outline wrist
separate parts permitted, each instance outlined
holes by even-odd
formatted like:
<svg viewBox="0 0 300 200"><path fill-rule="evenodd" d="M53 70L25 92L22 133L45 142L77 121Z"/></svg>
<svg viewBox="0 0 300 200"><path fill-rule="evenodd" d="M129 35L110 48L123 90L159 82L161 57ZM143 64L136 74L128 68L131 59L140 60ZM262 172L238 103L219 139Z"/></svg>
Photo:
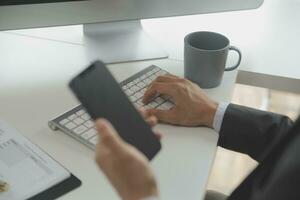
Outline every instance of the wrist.
<svg viewBox="0 0 300 200"><path fill-rule="evenodd" d="M128 196L121 198L124 200L158 200L158 197L159 195L156 189L155 191L153 191L150 193L142 195L126 195Z"/></svg>
<svg viewBox="0 0 300 200"><path fill-rule="evenodd" d="M205 125L210 128L213 128L214 120L217 109L219 104L216 102L213 101L209 103L207 107L207 112L206 112L207 114L206 115L207 117L205 121Z"/></svg>
<svg viewBox="0 0 300 200"><path fill-rule="evenodd" d="M218 104L217 110L214 117L213 124L213 128L216 132L220 132L223 121L223 119L225 115L225 113L229 104L230 103L222 102Z"/></svg>
<svg viewBox="0 0 300 200"><path fill-rule="evenodd" d="M139 199L142 200L159 200L159 197L157 196L150 196L145 198Z"/></svg>
<svg viewBox="0 0 300 200"><path fill-rule="evenodd" d="M129 190L125 191L119 195L121 196L123 200L152 200L152 198L156 200L157 198L153 198L159 196L159 194L156 182L154 179L153 181L149 181L149 183L148 183L138 190Z"/></svg>

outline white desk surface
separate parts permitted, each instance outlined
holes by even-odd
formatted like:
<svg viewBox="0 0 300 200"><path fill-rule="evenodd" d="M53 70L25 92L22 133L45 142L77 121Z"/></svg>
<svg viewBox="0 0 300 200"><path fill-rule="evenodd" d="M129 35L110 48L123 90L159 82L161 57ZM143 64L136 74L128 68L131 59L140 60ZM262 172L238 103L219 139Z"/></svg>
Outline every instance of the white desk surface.
<svg viewBox="0 0 300 200"><path fill-rule="evenodd" d="M300 32L300 0L265 0L264 4L259 9L247 11L241 11L224 13L199 15L158 19L143 20L143 24L145 31L165 48L169 54L170 58L183 60L183 37L190 32L202 30L216 31L225 35L231 40L231 44L239 47L242 51L243 57L237 82L252 85L300 93L300 62L298 58L300 42L299 38ZM82 35L81 26L65 27L14 31L14 33L23 34L55 40L65 41L76 44L82 44ZM233 63L235 59L233 54L229 59L229 63Z"/></svg>
<svg viewBox="0 0 300 200"><path fill-rule="evenodd" d="M78 104L77 103L66 85L72 76L89 63L82 46L4 33L0 33L0 114L0 118L5 120L38 145L82 180L83 184L80 188L62 197L63 200L102 199L111 200L118 199L116 194L95 164L94 159L94 152L68 136L59 131L54 132L47 125L48 120ZM161 199L167 200L200 199L204 195L209 174L214 158L218 136L213 130L206 128L183 128L164 125L157 126L164 134L162 141L163 149L151 164L156 174L161 192ZM110 69L119 81L150 65L155 64L177 75L182 75L183 71L182 62L168 59L110 65ZM205 90L209 96L219 101L230 101L237 73L233 71L225 74L222 85L215 89Z"/></svg>

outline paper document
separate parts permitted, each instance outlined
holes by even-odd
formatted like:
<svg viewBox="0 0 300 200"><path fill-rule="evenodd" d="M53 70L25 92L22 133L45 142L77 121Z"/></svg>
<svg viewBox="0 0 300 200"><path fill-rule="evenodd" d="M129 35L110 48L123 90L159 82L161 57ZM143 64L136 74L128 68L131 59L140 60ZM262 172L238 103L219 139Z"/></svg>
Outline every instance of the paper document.
<svg viewBox="0 0 300 200"><path fill-rule="evenodd" d="M68 171L39 148L19 133L17 131L0 120L0 181L7 183L8 185L7 191L0 192L0 200L24 200L44 191L71 176L70 172Z"/></svg>

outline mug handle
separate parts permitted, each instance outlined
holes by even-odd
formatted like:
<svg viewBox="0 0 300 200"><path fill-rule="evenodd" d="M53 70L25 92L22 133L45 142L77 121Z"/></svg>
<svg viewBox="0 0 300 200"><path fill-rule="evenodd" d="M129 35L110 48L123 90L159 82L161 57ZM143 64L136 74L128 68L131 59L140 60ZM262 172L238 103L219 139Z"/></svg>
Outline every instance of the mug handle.
<svg viewBox="0 0 300 200"><path fill-rule="evenodd" d="M230 71L234 70L240 65L242 57L242 53L241 52L237 47L231 46L230 45L229 50L237 51L236 52L238 53L239 57L237 64L231 67L227 68L225 68L225 71Z"/></svg>

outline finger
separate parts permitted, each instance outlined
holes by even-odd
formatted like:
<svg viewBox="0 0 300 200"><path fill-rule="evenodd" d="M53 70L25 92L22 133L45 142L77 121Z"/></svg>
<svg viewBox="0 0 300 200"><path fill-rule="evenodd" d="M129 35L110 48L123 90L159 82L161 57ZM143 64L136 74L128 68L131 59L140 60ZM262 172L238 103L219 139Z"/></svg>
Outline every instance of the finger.
<svg viewBox="0 0 300 200"><path fill-rule="evenodd" d="M107 131L103 131L105 126L106 126L106 122L105 119L101 118L99 120L98 118L95 122L95 126L97 130L98 135L99 137L98 137L100 140L100 137L104 137L107 135L109 136L109 133Z"/></svg>
<svg viewBox="0 0 300 200"><path fill-rule="evenodd" d="M156 82L163 82L167 83L170 82L174 82L178 81L178 77L177 77L173 75L168 74L166 75L159 76L153 81Z"/></svg>
<svg viewBox="0 0 300 200"><path fill-rule="evenodd" d="M162 139L163 135L163 134L157 131L154 132L154 133L156 137L160 140Z"/></svg>
<svg viewBox="0 0 300 200"><path fill-rule="evenodd" d="M144 110L144 114L147 118L151 116L154 116L150 114L152 113L150 112L149 109L141 108Z"/></svg>
<svg viewBox="0 0 300 200"><path fill-rule="evenodd" d="M146 122L152 127L154 126L158 123L158 119L154 116L149 116L151 117L146 118Z"/></svg>
<svg viewBox="0 0 300 200"><path fill-rule="evenodd" d="M149 117L148 113L145 108L142 107L138 109L139 112L144 119L148 117Z"/></svg>
<svg viewBox="0 0 300 200"><path fill-rule="evenodd" d="M148 111L150 112L148 113L150 113L156 117L157 117L158 120L162 122L174 124L176 123L174 119L175 115L173 110L172 109L170 110L162 110L156 109L152 109Z"/></svg>
<svg viewBox="0 0 300 200"><path fill-rule="evenodd" d="M176 88L175 90L176 84L172 83L164 83L154 82L148 89L145 93L143 98L143 102L146 103L154 97L155 95L160 94L167 95L173 97L174 97L176 93Z"/></svg>
<svg viewBox="0 0 300 200"><path fill-rule="evenodd" d="M140 108L138 109L142 116L146 122L148 124L152 127L156 125L158 121L156 117L155 116L151 116L148 111L144 108Z"/></svg>
<svg viewBox="0 0 300 200"><path fill-rule="evenodd" d="M166 76L173 77L179 79L180 79L180 77L173 74L166 74Z"/></svg>
<svg viewBox="0 0 300 200"><path fill-rule="evenodd" d="M163 75L159 76L152 82L151 83L148 87L149 88L155 83L168 83L177 82L179 81L179 77L169 74L165 74L167 75Z"/></svg>
<svg viewBox="0 0 300 200"><path fill-rule="evenodd" d="M109 145L109 146L120 145L122 141L122 139L121 139L116 131L109 121L108 121L105 119L100 119L96 120L96 127L98 131L99 137L100 140L101 138L101 143Z"/></svg>

